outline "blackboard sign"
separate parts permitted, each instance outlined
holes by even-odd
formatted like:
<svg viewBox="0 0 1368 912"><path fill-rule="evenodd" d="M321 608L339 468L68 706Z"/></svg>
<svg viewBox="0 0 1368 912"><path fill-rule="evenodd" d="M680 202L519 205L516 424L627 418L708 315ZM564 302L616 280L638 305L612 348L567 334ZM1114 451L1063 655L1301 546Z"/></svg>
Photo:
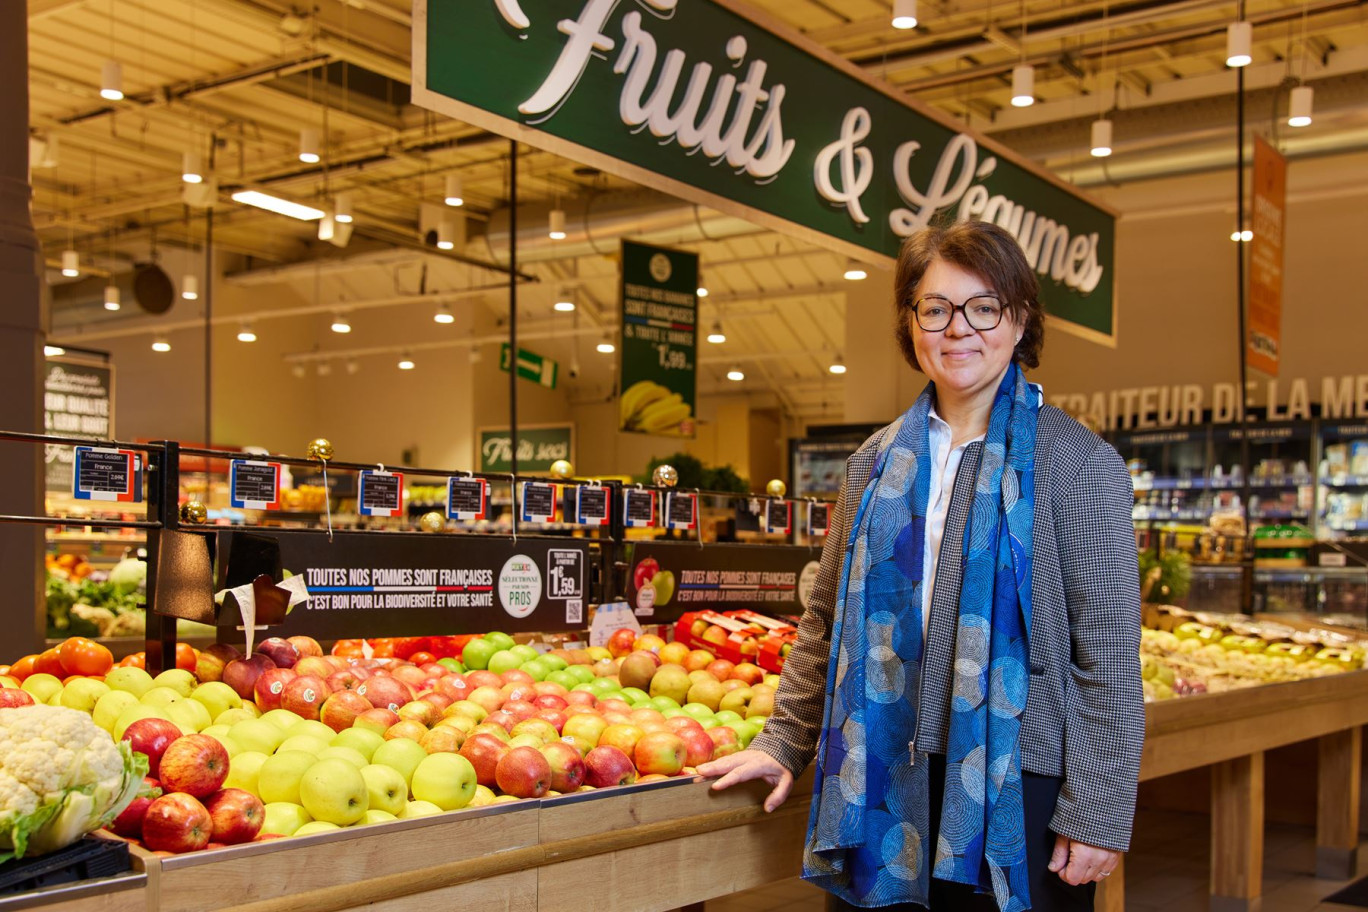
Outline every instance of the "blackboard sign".
<svg viewBox="0 0 1368 912"><path fill-rule="evenodd" d="M636 489L625 489L623 493L624 513L624 524L628 527L650 527L655 525L656 503L656 492L652 490Z"/></svg>
<svg viewBox="0 0 1368 912"><path fill-rule="evenodd" d="M696 525L696 498L693 494L670 492L665 495L665 520L664 524L667 529L693 529Z"/></svg>
<svg viewBox="0 0 1368 912"><path fill-rule="evenodd" d="M44 395L44 432L50 435L110 439L114 437L113 404L114 366L109 364L98 364L60 358L48 358L46 364ZM70 446L50 444L45 447L45 479L47 488L56 491L73 490L73 476L74 452Z"/></svg>
<svg viewBox="0 0 1368 912"><path fill-rule="evenodd" d="M361 515L388 517L399 515L402 509L403 474L384 472L376 470L362 470L358 483L360 488L358 510Z"/></svg>
<svg viewBox="0 0 1368 912"><path fill-rule="evenodd" d="M488 483L485 479L452 477L448 479L447 504L447 516L452 519L461 520L476 520L485 518L488 501Z"/></svg>
<svg viewBox="0 0 1368 912"><path fill-rule="evenodd" d="M281 464L262 461L244 460L233 460L230 469L230 502L233 507L239 509L278 509L280 492Z"/></svg>

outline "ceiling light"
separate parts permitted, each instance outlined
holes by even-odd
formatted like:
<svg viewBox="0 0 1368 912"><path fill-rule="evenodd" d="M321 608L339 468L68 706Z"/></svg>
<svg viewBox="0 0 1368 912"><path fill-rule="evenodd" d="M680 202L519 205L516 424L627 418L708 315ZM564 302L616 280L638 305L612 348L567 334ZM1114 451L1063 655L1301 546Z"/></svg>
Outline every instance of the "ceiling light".
<svg viewBox="0 0 1368 912"><path fill-rule="evenodd" d="M331 326L331 330L336 333L345 334L350 333L352 329L350 322L346 315L338 313L333 315Z"/></svg>
<svg viewBox="0 0 1368 912"><path fill-rule="evenodd" d="M171 346L168 339L164 336L155 336L151 347L154 352L164 353L171 351Z"/></svg>
<svg viewBox="0 0 1368 912"><path fill-rule="evenodd" d="M79 255L77 251L73 249L68 249L63 252L61 259L61 272L63 276L70 277L76 277L80 275L79 262Z"/></svg>
<svg viewBox="0 0 1368 912"><path fill-rule="evenodd" d="M334 220L339 223L347 224L353 222L352 207L352 194L343 192L336 195L334 202Z"/></svg>
<svg viewBox="0 0 1368 912"><path fill-rule="evenodd" d="M104 309L110 311L117 311L121 309L121 294L118 286L112 284L105 286L103 295Z"/></svg>
<svg viewBox="0 0 1368 912"><path fill-rule="evenodd" d="M434 322L441 324L449 324L454 323L455 318L448 304L440 304L433 317Z"/></svg>
<svg viewBox="0 0 1368 912"><path fill-rule="evenodd" d="M841 375L846 373L847 369L843 361L842 356L838 353L828 368L829 372L836 375Z"/></svg>
<svg viewBox="0 0 1368 912"><path fill-rule="evenodd" d="M566 218L564 210L557 208L551 210L549 216L549 227L548 236L554 240L561 240L566 238L565 224Z"/></svg>
<svg viewBox="0 0 1368 912"><path fill-rule="evenodd" d="M1230 24L1227 29L1227 53L1226 66L1234 68L1248 66L1252 61L1252 23L1245 21L1237 21Z"/></svg>
<svg viewBox="0 0 1368 912"><path fill-rule="evenodd" d="M456 174L448 174L445 179L445 195L444 200L446 205L454 207L462 206L464 202L463 187L463 182L461 177Z"/></svg>
<svg viewBox="0 0 1368 912"><path fill-rule="evenodd" d="M1289 104L1289 115L1287 121L1289 127L1304 127L1310 125L1312 121L1313 95L1312 87L1304 85L1298 85L1291 90Z"/></svg>
<svg viewBox="0 0 1368 912"><path fill-rule="evenodd" d="M914 28L918 25L917 12L917 0L894 0L893 7L893 14L891 23L894 28L905 30Z"/></svg>
<svg viewBox="0 0 1368 912"><path fill-rule="evenodd" d="M291 366L291 374L296 378L303 379L306 375L306 367L301 363L297 363Z"/></svg>
<svg viewBox="0 0 1368 912"><path fill-rule="evenodd" d="M257 341L257 335L252 328L250 322L244 320L240 326L237 336L238 341L246 343L251 343Z"/></svg>
<svg viewBox="0 0 1368 912"><path fill-rule="evenodd" d="M699 298L703 298L709 295L708 289L704 286L701 285L697 288L696 293Z"/></svg>
<svg viewBox="0 0 1368 912"><path fill-rule="evenodd" d="M1024 107L1031 106L1034 102L1034 66L1022 63L1014 67L1012 71L1012 91L1011 104L1015 107Z"/></svg>
<svg viewBox="0 0 1368 912"><path fill-rule="evenodd" d="M347 361L346 366L346 372L350 375L356 375L360 370L360 365L358 361L353 359Z"/></svg>
<svg viewBox="0 0 1368 912"><path fill-rule="evenodd" d="M444 221L439 225L437 247L442 250L450 250L454 249L454 225L449 221Z"/></svg>
<svg viewBox="0 0 1368 912"><path fill-rule="evenodd" d="M1252 242L1253 234L1252 230L1246 229L1244 230L1238 230L1231 233L1230 238L1231 241L1244 242Z"/></svg>
<svg viewBox="0 0 1368 912"><path fill-rule="evenodd" d="M745 379L745 374L737 365L728 370L726 376L728 380L738 382Z"/></svg>
<svg viewBox="0 0 1368 912"><path fill-rule="evenodd" d="M721 344L726 342L726 336L723 331L720 320L714 322L706 338L706 342L714 344Z"/></svg>
<svg viewBox="0 0 1368 912"><path fill-rule="evenodd" d="M122 89L122 68L119 62L110 60L103 63L101 89L100 94L102 98L113 101L123 100L124 96Z"/></svg>
<svg viewBox="0 0 1368 912"><path fill-rule="evenodd" d="M553 305L553 309L558 312L568 313L576 310L576 304L574 298L574 292L570 289L563 289L557 293Z"/></svg>
<svg viewBox="0 0 1368 912"><path fill-rule="evenodd" d="M197 184L203 182L203 173L201 157L198 153L188 151L183 154L182 181L186 183Z"/></svg>
<svg viewBox="0 0 1368 912"><path fill-rule="evenodd" d="M603 354L610 354L615 352L616 348L609 335L605 334L596 347L596 351Z"/></svg>
<svg viewBox="0 0 1368 912"><path fill-rule="evenodd" d="M413 370L416 366L410 354L404 353L399 361L397 365L400 370Z"/></svg>
<svg viewBox="0 0 1368 912"><path fill-rule="evenodd" d="M1090 154L1095 157L1106 157L1112 155L1112 120L1105 118L1100 118L1092 123L1091 132Z"/></svg>
<svg viewBox="0 0 1368 912"><path fill-rule="evenodd" d="M185 300L197 300L199 296L197 276L193 274L185 274L182 279L182 284L181 297Z"/></svg>
<svg viewBox="0 0 1368 912"><path fill-rule="evenodd" d="M846 280L857 281L866 279L868 274L864 266L860 263L853 259L847 259L843 276Z"/></svg>
<svg viewBox="0 0 1368 912"><path fill-rule="evenodd" d="M301 162L312 164L320 162L319 147L319 134L317 130L310 128L300 130L299 148L298 157Z"/></svg>
<svg viewBox="0 0 1368 912"><path fill-rule="evenodd" d="M66 353L64 348L54 345L44 345L44 355L47 357L54 357L63 355Z"/></svg>
<svg viewBox="0 0 1368 912"><path fill-rule="evenodd" d="M300 220L306 221L320 219L326 214L324 210L309 206L256 190L240 190L230 195L233 201L252 206Z"/></svg>
<svg viewBox="0 0 1368 912"><path fill-rule="evenodd" d="M332 369L331 363L326 361L320 361L316 367L316 372L319 377L325 377L330 376Z"/></svg>

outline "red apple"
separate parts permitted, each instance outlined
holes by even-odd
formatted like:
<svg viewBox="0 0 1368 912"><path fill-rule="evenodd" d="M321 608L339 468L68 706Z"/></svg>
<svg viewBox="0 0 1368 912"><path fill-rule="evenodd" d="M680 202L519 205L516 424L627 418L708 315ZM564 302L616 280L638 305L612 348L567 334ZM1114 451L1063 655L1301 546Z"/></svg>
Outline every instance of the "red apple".
<svg viewBox="0 0 1368 912"><path fill-rule="evenodd" d="M501 673L500 678L503 684L520 683L530 685L536 683L530 674L519 669L512 669Z"/></svg>
<svg viewBox="0 0 1368 912"><path fill-rule="evenodd" d="M360 713L353 722L354 727L365 729L383 735L386 731L400 720L396 712L386 707L374 707Z"/></svg>
<svg viewBox="0 0 1368 912"><path fill-rule="evenodd" d="M136 796L125 810L118 815L108 828L116 834L128 838L141 838L143 822L148 809L154 800L162 795L160 784L154 777L144 777L142 792L147 793Z"/></svg>
<svg viewBox="0 0 1368 912"><path fill-rule="evenodd" d="M597 702L597 698L592 692L586 691L572 691L567 694L565 698L570 705L577 705L590 707L594 707Z"/></svg>
<svg viewBox="0 0 1368 912"><path fill-rule="evenodd" d="M537 695L533 685L523 682L512 682L502 686L500 689L506 701L531 702Z"/></svg>
<svg viewBox="0 0 1368 912"><path fill-rule="evenodd" d="M429 728L441 718L441 711L431 703L420 699L411 701L400 707L397 712L401 720L416 721L425 728Z"/></svg>
<svg viewBox="0 0 1368 912"><path fill-rule="evenodd" d="M497 784L496 777L497 766L501 758L510 751L508 745L491 735L483 733L475 733L467 737L459 752L461 756L465 757L475 768L478 783L491 788Z"/></svg>
<svg viewBox="0 0 1368 912"><path fill-rule="evenodd" d="M333 671L343 670L349 667L351 660L342 656L330 655L321 656L331 667Z"/></svg>
<svg viewBox="0 0 1368 912"><path fill-rule="evenodd" d="M686 732L695 732L699 734L706 734L706 731L696 719L685 715L678 715L665 720L666 728L683 737Z"/></svg>
<svg viewBox="0 0 1368 912"><path fill-rule="evenodd" d="M712 759L715 752L715 743L701 727L696 730L688 729L677 733L685 745L686 753L684 767L695 767Z"/></svg>
<svg viewBox="0 0 1368 912"><path fill-rule="evenodd" d="M275 709L281 708L283 692L287 684L297 678L297 674L291 669L285 668L273 668L264 672L258 677L254 687L254 697L257 707L263 712Z"/></svg>
<svg viewBox="0 0 1368 912"><path fill-rule="evenodd" d="M439 713L447 708L453 701L448 697L435 691L423 694L419 699L436 707Z"/></svg>
<svg viewBox="0 0 1368 912"><path fill-rule="evenodd" d="M428 729L419 722L411 720L401 720L389 728L383 735L385 740L393 740L399 738L406 738L421 743L423 737L428 733Z"/></svg>
<svg viewBox="0 0 1368 912"><path fill-rule="evenodd" d="M132 750L142 753L148 757L149 767L148 775L154 778L159 778L159 767L164 754L170 744L182 737L181 729L171 721L155 718L144 718L135 721L127 726L121 740L129 741Z"/></svg>
<svg viewBox="0 0 1368 912"><path fill-rule="evenodd" d="M532 717L538 710L538 706L526 701L506 701L500 709L514 716L519 721Z"/></svg>
<svg viewBox="0 0 1368 912"><path fill-rule="evenodd" d="M401 665L391 669L391 676L397 680L401 681L413 688L417 688L428 676L417 667L412 665Z"/></svg>
<svg viewBox="0 0 1368 912"><path fill-rule="evenodd" d="M502 710L498 710L488 715L483 721L484 724L497 724L506 730L511 732L512 728L521 720L510 713Z"/></svg>
<svg viewBox="0 0 1368 912"><path fill-rule="evenodd" d="M295 646L283 638L277 637L270 637L258 643L257 650L268 657L280 668L292 668L298 662L301 657Z"/></svg>
<svg viewBox="0 0 1368 912"><path fill-rule="evenodd" d="M534 691L539 695L553 695L563 700L568 693L568 689L561 685L551 681L538 681L533 684Z"/></svg>
<svg viewBox="0 0 1368 912"><path fill-rule="evenodd" d="M615 724L608 725L599 736L598 745L616 747L629 757L633 756L636 744L646 732L635 724Z"/></svg>
<svg viewBox="0 0 1368 912"><path fill-rule="evenodd" d="M659 563L655 558L647 557L638 562L633 572L633 583L635 588L639 589L646 583L652 580L659 571ZM637 634L633 632L633 640ZM624 629L630 632L629 627Z"/></svg>
<svg viewBox="0 0 1368 912"><path fill-rule="evenodd" d="M19 688L0 688L0 708L9 708L23 706L34 705L35 701L29 693Z"/></svg>
<svg viewBox="0 0 1368 912"><path fill-rule="evenodd" d="M660 723L665 721L663 715L659 710L643 708L630 711L630 717L632 724L640 726L646 723Z"/></svg>
<svg viewBox="0 0 1368 912"><path fill-rule="evenodd" d="M622 657L631 653L638 634L630 628L621 628L610 635L607 645L608 650L613 657Z"/></svg>
<svg viewBox="0 0 1368 912"><path fill-rule="evenodd" d="M220 789L229 772L229 756L221 742L211 736L200 734L189 734L178 738L165 749L159 765L159 778L164 789L169 792L184 792L196 798L203 798Z"/></svg>
<svg viewBox="0 0 1368 912"><path fill-rule="evenodd" d="M420 668L428 678L437 679L448 675L451 673L449 669L434 661L422 664Z"/></svg>
<svg viewBox="0 0 1368 912"><path fill-rule="evenodd" d="M765 671L753 663L747 662L743 662L736 665L732 673L732 678L741 680L749 686L753 686L762 682L765 675Z"/></svg>
<svg viewBox="0 0 1368 912"><path fill-rule="evenodd" d="M602 712L614 712L626 714L630 714L632 710L631 706L625 701L618 698L609 698L603 700L598 703L596 708Z"/></svg>
<svg viewBox="0 0 1368 912"><path fill-rule="evenodd" d="M495 712L503 706L504 700L502 692L494 687L482 686L475 688L466 699L480 706L490 713Z"/></svg>
<svg viewBox="0 0 1368 912"><path fill-rule="evenodd" d="M212 820L208 811L196 797L183 792L174 792L158 797L151 803L143 820L143 843L150 850L177 853L202 850L210 840L213 828Z"/></svg>
<svg viewBox="0 0 1368 912"><path fill-rule="evenodd" d="M471 690L480 687L486 686L496 688L502 687L504 682L497 674L482 669L468 672L465 676L467 682Z"/></svg>
<svg viewBox="0 0 1368 912"><path fill-rule="evenodd" d="M726 643L728 636L727 630L718 625L708 625L702 633L700 639L720 646Z"/></svg>
<svg viewBox="0 0 1368 912"><path fill-rule="evenodd" d="M559 712L563 712L569 705L565 699L561 696L553 694L542 694L537 696L533 703L539 710L549 710Z"/></svg>
<svg viewBox="0 0 1368 912"><path fill-rule="evenodd" d="M224 667L221 680L233 688L243 700L253 700L255 683L262 673L276 667L273 661L260 653L254 653L250 656L232 660Z"/></svg>
<svg viewBox="0 0 1368 912"><path fill-rule="evenodd" d="M449 674L439 679L434 688L435 692L447 698L453 703L467 699L473 689L464 676L457 674Z"/></svg>
<svg viewBox="0 0 1368 912"><path fill-rule="evenodd" d="M576 792L585 783L586 769L584 761L577 748L570 744L557 740L548 743L541 748L541 752L546 758L551 770L550 789L563 793Z"/></svg>
<svg viewBox="0 0 1368 912"><path fill-rule="evenodd" d="M228 663L235 659L241 658L241 652L231 645L222 643L214 643L199 652L194 673L197 679L202 683L222 680L223 671Z"/></svg>
<svg viewBox="0 0 1368 912"><path fill-rule="evenodd" d="M592 748L585 757L586 775L586 784L598 788L635 783L637 774L630 757L621 750L612 746L602 745Z"/></svg>
<svg viewBox="0 0 1368 912"><path fill-rule="evenodd" d="M333 672L325 680L332 692L344 690L355 691L370 674L367 670L359 668L350 668Z"/></svg>
<svg viewBox="0 0 1368 912"><path fill-rule="evenodd" d="M685 657L682 663L684 668L688 671L705 670L716 661L716 657L711 652L701 649L696 649L689 652Z"/></svg>
<svg viewBox="0 0 1368 912"><path fill-rule="evenodd" d="M536 714L530 718L544 720L556 728L557 734L561 733L568 718L565 713L558 710L548 709L539 709Z"/></svg>
<svg viewBox="0 0 1368 912"><path fill-rule="evenodd" d="M707 730L707 734L714 745L713 759L718 759L741 750L739 739L735 731L727 726L718 726L712 729Z"/></svg>
<svg viewBox="0 0 1368 912"><path fill-rule="evenodd" d="M439 725L426 733L419 741L420 745L430 754L444 752L458 753L466 737L465 732L458 728L446 725Z"/></svg>
<svg viewBox="0 0 1368 912"><path fill-rule="evenodd" d="M520 798L541 798L550 788L552 773L548 759L536 748L525 746L511 749L496 763L496 783L502 792Z"/></svg>
<svg viewBox="0 0 1368 912"><path fill-rule="evenodd" d="M220 791L211 796L205 804L212 823L212 839L224 844L236 844L251 841L257 836L264 822L264 805L258 797L242 789L228 788Z"/></svg>
<svg viewBox="0 0 1368 912"><path fill-rule="evenodd" d="M287 638L289 643L294 646L300 657L324 657L324 652L320 643L312 637L304 635L296 635Z"/></svg>
<svg viewBox="0 0 1368 912"><path fill-rule="evenodd" d="M319 712L319 719L335 731L340 732L352 727L360 715L372 710L370 702L352 690L340 690L328 695Z"/></svg>
<svg viewBox="0 0 1368 912"><path fill-rule="evenodd" d="M373 706L395 710L414 699L412 692L406 684L390 676L380 676L378 672L357 688L356 692L367 699Z"/></svg>
<svg viewBox="0 0 1368 912"><path fill-rule="evenodd" d="M730 677L735 668L733 663L725 659L716 659L707 665L705 669L719 681L725 681Z"/></svg>
<svg viewBox="0 0 1368 912"><path fill-rule="evenodd" d="M312 675L300 675L286 684L281 697L281 707L292 712L307 720L315 720L319 718L321 705L331 693L324 678Z"/></svg>

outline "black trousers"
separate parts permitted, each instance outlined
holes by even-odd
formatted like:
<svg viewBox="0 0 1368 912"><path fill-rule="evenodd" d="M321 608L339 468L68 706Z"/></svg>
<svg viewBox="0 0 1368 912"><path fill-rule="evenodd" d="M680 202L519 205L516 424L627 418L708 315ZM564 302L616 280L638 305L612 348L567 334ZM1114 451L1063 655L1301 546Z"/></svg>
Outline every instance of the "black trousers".
<svg viewBox="0 0 1368 912"><path fill-rule="evenodd" d="M1023 773L1023 791L1030 898L1033 912L1082 912L1093 909L1095 885L1091 883L1079 886L1069 885L1048 869L1057 837L1049 828L1062 783L1061 778ZM938 880L932 877L929 890L929 909L933 912L999 912L992 893L977 894L971 886ZM929 770L930 788L930 828L934 835L939 829L945 771L945 757L939 754L931 754ZM859 912L860 908L829 894L826 903L827 912ZM878 907L889 912L923 912L923 907L910 903Z"/></svg>

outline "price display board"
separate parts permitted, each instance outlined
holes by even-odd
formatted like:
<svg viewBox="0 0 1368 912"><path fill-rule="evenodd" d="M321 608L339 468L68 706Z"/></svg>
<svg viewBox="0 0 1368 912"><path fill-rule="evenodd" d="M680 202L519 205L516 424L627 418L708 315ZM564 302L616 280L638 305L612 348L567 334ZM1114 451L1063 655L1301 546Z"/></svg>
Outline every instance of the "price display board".
<svg viewBox="0 0 1368 912"><path fill-rule="evenodd" d="M573 488L575 518L577 523L589 525L606 525L609 519L611 494L606 487L595 485L584 485Z"/></svg>
<svg viewBox="0 0 1368 912"><path fill-rule="evenodd" d="M280 463L250 460L233 460L230 467L230 502L233 508L242 509L273 510L279 508L282 467Z"/></svg>
<svg viewBox="0 0 1368 912"><path fill-rule="evenodd" d="M792 501L771 499L766 501L764 513L764 524L766 533L779 533L788 534L792 527Z"/></svg>
<svg viewBox="0 0 1368 912"><path fill-rule="evenodd" d="M489 499L489 484L484 478L448 478L447 495L447 517L456 520L479 520L485 518Z"/></svg>
<svg viewBox="0 0 1368 912"><path fill-rule="evenodd" d="M813 501L808 503L807 515L808 521L807 534L811 536L824 536L828 534L830 529L830 514L831 504Z"/></svg>
<svg viewBox="0 0 1368 912"><path fill-rule="evenodd" d="M695 529L697 524L697 500L695 495L691 494L675 492L670 492L665 495L664 505L664 526L668 529Z"/></svg>
<svg viewBox="0 0 1368 912"><path fill-rule="evenodd" d="M403 474L374 470L362 470L359 479L358 509L361 515L387 517L399 516L402 510Z"/></svg>
<svg viewBox="0 0 1368 912"><path fill-rule="evenodd" d="M549 523L554 521L556 514L556 485L525 481L522 485L522 507L521 518L522 522Z"/></svg>
<svg viewBox="0 0 1368 912"><path fill-rule="evenodd" d="M653 527L655 523L656 509L656 492L652 490L636 489L623 489L623 503L624 525L633 528Z"/></svg>
<svg viewBox="0 0 1368 912"><path fill-rule="evenodd" d="M128 450L78 446L75 451L73 478L73 495L76 499L112 502L142 502L142 483L141 458L136 452Z"/></svg>

